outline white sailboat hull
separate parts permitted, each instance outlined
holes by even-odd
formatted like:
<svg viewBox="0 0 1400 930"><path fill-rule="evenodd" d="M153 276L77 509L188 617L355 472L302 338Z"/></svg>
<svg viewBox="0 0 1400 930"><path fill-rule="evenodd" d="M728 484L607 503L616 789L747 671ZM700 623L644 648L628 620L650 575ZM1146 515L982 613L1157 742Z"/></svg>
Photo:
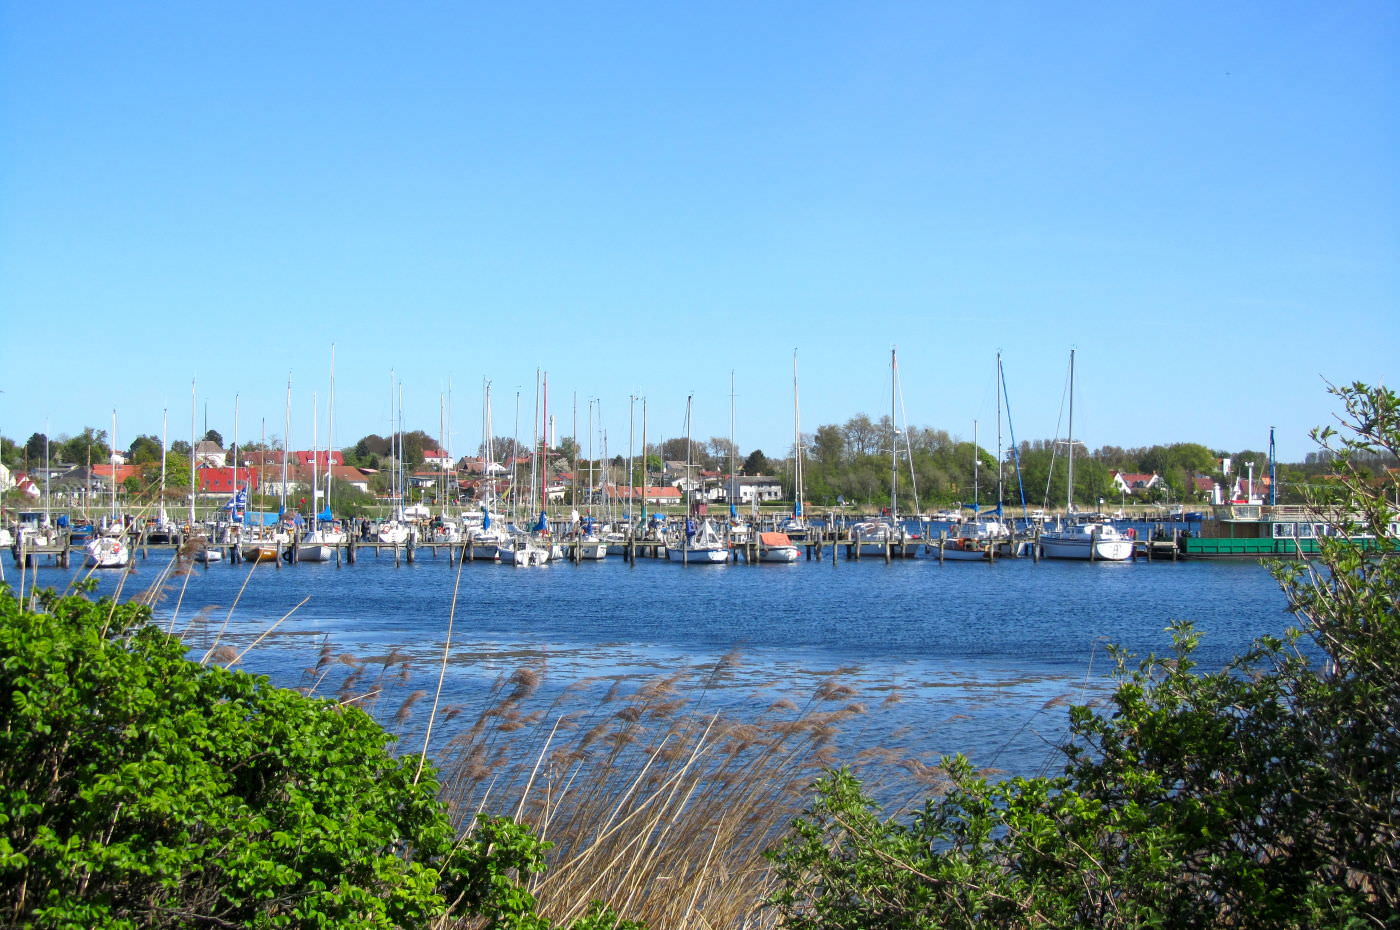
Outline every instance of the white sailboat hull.
<svg viewBox="0 0 1400 930"><path fill-rule="evenodd" d="M668 560L702 564L722 564L729 561L729 550L725 548L700 548L666 547L666 556Z"/></svg>
<svg viewBox="0 0 1400 930"><path fill-rule="evenodd" d="M103 536L95 539L86 544L86 566L92 568L124 568L130 564L131 556L130 548L118 537Z"/></svg>
<svg viewBox="0 0 1400 930"><path fill-rule="evenodd" d="M1042 557L1056 559L1094 561L1125 561L1131 558L1133 553L1133 540L1122 537L1113 527L1102 527L1097 530L1084 527L1076 527L1063 531L1058 531L1042 534L1040 540Z"/></svg>

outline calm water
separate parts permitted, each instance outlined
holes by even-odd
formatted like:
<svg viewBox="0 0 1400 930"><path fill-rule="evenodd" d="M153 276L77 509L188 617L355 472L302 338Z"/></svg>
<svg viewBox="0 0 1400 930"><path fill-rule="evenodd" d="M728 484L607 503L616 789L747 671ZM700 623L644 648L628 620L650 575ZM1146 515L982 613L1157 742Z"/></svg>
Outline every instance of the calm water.
<svg viewBox="0 0 1400 930"><path fill-rule="evenodd" d="M361 552L358 565L308 564L281 567L219 564L170 579L159 612L199 647L226 623L223 639L241 649L286 614L293 613L248 653L242 665L287 686L301 684L324 644L336 652L374 658L397 648L416 660L405 687L431 687L447 629L454 584L459 584L445 699L470 704L503 675L525 663L545 668L546 691L557 695L581 681L580 700L620 679L630 684L685 668L709 666L736 649L741 663L706 699L711 708L742 714L785 696L801 704L827 677L839 676L872 711L841 748L850 754L875 741L927 758L962 750L979 763L1026 774L1043 770L1065 728L1065 698L1080 701L1102 692L1108 642L1142 653L1171 648L1164 628L1172 619L1192 619L1205 634L1198 661L1215 667L1260 634L1280 632L1290 621L1284 597L1264 567L1229 563L1089 563L1013 561L939 564L934 560L699 566L645 560L519 568L472 562L460 568L420 551L417 564L395 566L392 556ZM155 582L166 556L152 554L125 582L125 597ZM73 573L41 567L40 585L61 586ZM112 591L119 575L99 574L100 591ZM16 585L17 573L7 563L6 578Z"/></svg>

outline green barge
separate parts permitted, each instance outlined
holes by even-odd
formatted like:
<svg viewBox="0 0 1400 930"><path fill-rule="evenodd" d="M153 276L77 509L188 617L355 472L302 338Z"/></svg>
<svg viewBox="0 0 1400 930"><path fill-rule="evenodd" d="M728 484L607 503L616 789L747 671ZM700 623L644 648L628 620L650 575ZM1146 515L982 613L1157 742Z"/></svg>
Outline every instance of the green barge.
<svg viewBox="0 0 1400 930"><path fill-rule="evenodd" d="M1319 539L1336 535L1341 515L1308 505L1229 504L1215 506L1211 517L1201 522L1199 528L1179 540L1180 554L1188 558L1309 558L1320 552ZM1400 525L1390 524L1385 541L1370 535L1352 537L1367 548L1395 551Z"/></svg>

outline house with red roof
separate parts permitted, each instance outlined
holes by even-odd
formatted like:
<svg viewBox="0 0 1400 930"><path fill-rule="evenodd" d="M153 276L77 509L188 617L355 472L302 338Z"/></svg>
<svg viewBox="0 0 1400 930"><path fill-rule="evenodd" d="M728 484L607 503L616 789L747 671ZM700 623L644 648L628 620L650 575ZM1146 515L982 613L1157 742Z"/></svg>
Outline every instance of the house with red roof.
<svg viewBox="0 0 1400 930"><path fill-rule="evenodd" d="M681 489L673 486L650 486L646 487L620 486L610 484L603 487L604 495L608 500L626 503L644 502L648 504L667 505L679 505L683 502Z"/></svg>
<svg viewBox="0 0 1400 930"><path fill-rule="evenodd" d="M1122 494L1129 495L1137 494L1144 495L1162 486L1164 482L1158 474L1130 473L1114 471L1111 477L1112 482L1117 490Z"/></svg>
<svg viewBox="0 0 1400 930"><path fill-rule="evenodd" d="M255 470L247 467L237 468L230 466L197 469L195 473L198 494L206 496L232 496L242 487L247 487L249 491L256 491L259 487L259 476Z"/></svg>

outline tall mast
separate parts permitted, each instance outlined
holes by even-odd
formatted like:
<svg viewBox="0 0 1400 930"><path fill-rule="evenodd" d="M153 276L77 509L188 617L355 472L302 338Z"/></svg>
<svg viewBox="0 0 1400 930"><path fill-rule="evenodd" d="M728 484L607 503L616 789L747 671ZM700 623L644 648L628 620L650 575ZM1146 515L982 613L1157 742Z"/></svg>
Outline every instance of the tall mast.
<svg viewBox="0 0 1400 930"><path fill-rule="evenodd" d="M1001 355L999 350L996 355L996 403L997 415L996 419L997 451L996 502L997 516L1001 516L1003 496L1003 453L1001 422L1001 407L1002 403L1001 386L1002 373L1001 368Z"/></svg>
<svg viewBox="0 0 1400 930"><path fill-rule="evenodd" d="M735 444L735 405L734 372L731 368L731 385L730 434L729 438L730 444L730 471L729 493L730 515L732 520L737 517L737 507L735 491L736 483L736 458L737 452Z"/></svg>
<svg viewBox="0 0 1400 930"><path fill-rule="evenodd" d="M594 512L594 466L595 462L594 445L594 425L593 412L595 399L591 398L588 401L588 421L589 439L588 456L589 460L588 471L588 513L591 518Z"/></svg>
<svg viewBox="0 0 1400 930"><path fill-rule="evenodd" d="M803 514L804 495L803 484L803 460L800 421L800 406L799 402L797 348L793 348L793 366L794 457L794 475L795 481L794 504L794 518L801 518Z"/></svg>
<svg viewBox="0 0 1400 930"><path fill-rule="evenodd" d="M318 463L319 457L318 444L319 440L318 433L318 422L319 416L318 393L313 391L313 440L311 449L312 457L313 480L311 484L312 497L311 501L310 526L313 533L317 531L317 517L316 494L319 483L319 474Z"/></svg>
<svg viewBox="0 0 1400 930"><path fill-rule="evenodd" d="M196 457L194 453L197 409L197 402L196 381L192 378L191 389L192 404L191 409L190 477L190 491L189 522L191 534L194 530L195 518L195 497L197 489L196 480Z"/></svg>
<svg viewBox="0 0 1400 930"><path fill-rule="evenodd" d="M116 498L117 470L116 461L117 439L117 414L115 408L112 413L112 434L111 449L109 453L110 484L111 512L111 517L114 523L117 515Z"/></svg>
<svg viewBox="0 0 1400 930"><path fill-rule="evenodd" d="M891 432L891 492L890 515L892 519L897 519L898 514L897 503L897 481L898 477L897 456L896 399L897 369L896 348L892 346L891 355L891 412L890 416Z"/></svg>
<svg viewBox="0 0 1400 930"><path fill-rule="evenodd" d="M1067 483L1067 499L1066 518L1073 508L1074 452L1075 447L1073 418L1074 408L1074 372L1075 350L1071 349L1070 356L1069 379L1069 404L1068 427L1069 437Z"/></svg>
<svg viewBox="0 0 1400 930"><path fill-rule="evenodd" d="M548 387L547 372L543 372L542 377L542 420L540 476L540 507L542 514L547 508L547 492L548 450L550 442L548 412Z"/></svg>
<svg viewBox="0 0 1400 930"><path fill-rule="evenodd" d="M633 482L635 478L634 471L634 455L635 403L636 399L635 395L629 395L629 415L628 448L626 460L626 470L628 493L628 508L626 513L630 515L632 506L635 502L632 499Z"/></svg>
<svg viewBox="0 0 1400 930"><path fill-rule="evenodd" d="M238 516L239 504L238 506L239 484L238 441L239 413L239 404L240 396L236 392L235 399L234 426L233 431L233 442L235 453L232 485L234 493L235 505L230 517L231 521Z"/></svg>
<svg viewBox="0 0 1400 930"><path fill-rule="evenodd" d="M647 518L646 498L648 477L647 423L648 419L647 412L647 399L644 395L642 399L643 411L642 438L642 496L641 517L644 525Z"/></svg>
<svg viewBox="0 0 1400 930"><path fill-rule="evenodd" d="M284 411L284 433L281 482L281 500L280 507L283 513L286 512L289 458L291 451L291 422L290 418L292 385L291 373L289 373Z"/></svg>
<svg viewBox="0 0 1400 930"><path fill-rule="evenodd" d="M163 408L162 421L162 434L161 443L162 449L160 491L159 497L158 518L162 525L166 523L165 502L166 470L167 456L168 408ZM163 532L165 527L161 526Z"/></svg>
<svg viewBox="0 0 1400 930"><path fill-rule="evenodd" d="M335 366L335 343L331 347L330 380L329 384L328 413L327 463L326 476L325 499L324 513L332 513L331 504L331 491L333 479L332 460L334 445L334 414Z"/></svg>

